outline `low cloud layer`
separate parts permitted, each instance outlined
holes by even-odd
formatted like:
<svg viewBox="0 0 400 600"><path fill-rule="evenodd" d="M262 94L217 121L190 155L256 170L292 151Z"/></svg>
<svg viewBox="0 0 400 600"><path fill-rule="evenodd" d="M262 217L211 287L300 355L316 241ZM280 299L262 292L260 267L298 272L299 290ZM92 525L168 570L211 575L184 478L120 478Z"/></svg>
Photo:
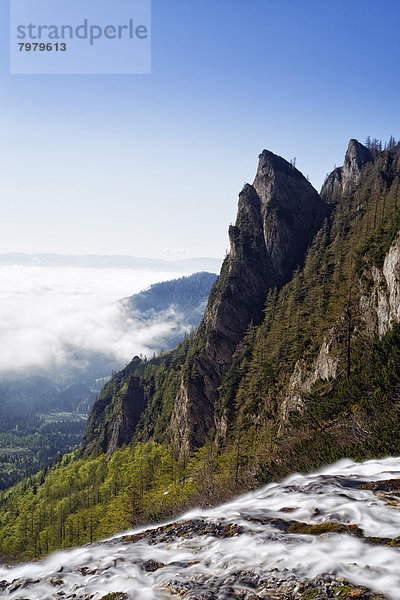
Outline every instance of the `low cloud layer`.
<svg viewBox="0 0 400 600"><path fill-rule="evenodd" d="M23 372L34 370L65 368L75 362L82 363L82 356L99 353L122 364L126 363L136 354L151 354L157 348L163 348L163 341L179 321L177 314L158 315L153 319L144 323L134 314L128 314L125 305L117 300L138 292L153 283L182 276L182 274L121 269L89 269L69 267L27 267L15 265L11 266L0 266L0 374Z"/></svg>

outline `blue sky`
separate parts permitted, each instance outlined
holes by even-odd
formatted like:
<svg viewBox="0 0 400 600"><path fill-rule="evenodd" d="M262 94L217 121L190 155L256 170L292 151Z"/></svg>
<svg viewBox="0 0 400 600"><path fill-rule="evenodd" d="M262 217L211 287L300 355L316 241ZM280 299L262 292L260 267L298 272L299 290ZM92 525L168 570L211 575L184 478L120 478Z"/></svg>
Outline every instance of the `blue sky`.
<svg viewBox="0 0 400 600"><path fill-rule="evenodd" d="M363 141L367 135L387 140L391 134L399 138L400 3L394 0L211 0L152 0L152 75L9 75L9 8L6 0L0 0L0 163L1 219L0 251L123 254L154 257L222 256L228 245L226 230L235 217L238 193L245 181L253 181L259 152L265 147L289 159L297 157L297 166L319 190L326 173L342 162L348 140L353 136ZM105 0L93 0L101 10ZM116 5L130 0L112 0Z"/></svg>

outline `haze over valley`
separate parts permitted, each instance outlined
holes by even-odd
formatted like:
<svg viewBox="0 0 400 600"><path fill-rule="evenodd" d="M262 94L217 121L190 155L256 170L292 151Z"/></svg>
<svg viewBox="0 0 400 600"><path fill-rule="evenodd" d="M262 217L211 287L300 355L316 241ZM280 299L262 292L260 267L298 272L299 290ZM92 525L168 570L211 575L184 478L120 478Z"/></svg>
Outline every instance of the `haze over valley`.
<svg viewBox="0 0 400 600"><path fill-rule="evenodd" d="M25 475L29 475L46 466L80 444L86 425L87 414L106 381L136 355L147 357L172 349L200 323L209 291L217 275L205 272L183 276L181 272L169 272L165 269L171 265L166 261L127 260L116 257L64 257L54 255L40 258L41 265L37 267L38 258L32 259L32 266L5 263L14 261L31 262L27 255L0 256L0 287L2 291L0 306L0 354L2 358L0 369L0 489L6 488ZM218 260L202 259L172 263L179 270L190 266L218 264ZM160 270L148 270L149 263Z"/></svg>

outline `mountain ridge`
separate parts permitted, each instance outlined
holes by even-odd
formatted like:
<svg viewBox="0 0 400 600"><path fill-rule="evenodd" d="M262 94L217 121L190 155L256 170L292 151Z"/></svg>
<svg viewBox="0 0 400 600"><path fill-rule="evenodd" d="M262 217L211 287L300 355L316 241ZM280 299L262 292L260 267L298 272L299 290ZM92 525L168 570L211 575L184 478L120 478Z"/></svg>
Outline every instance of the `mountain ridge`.
<svg viewBox="0 0 400 600"><path fill-rule="evenodd" d="M236 348L248 326L259 326L261 315L269 292L275 294L279 287L279 277L271 264L274 248L273 243L277 240L276 264L279 270L284 261L279 253L286 244L274 234L276 208L272 191L276 187L281 203L287 192L279 181L274 181L274 169L277 163L285 176L289 174L304 185L305 179L290 163L268 151L262 151L255 180L259 194L252 185L246 184L239 196L237 224L230 227L231 252L225 260L219 278L211 291L207 310L198 332L192 340L189 361L185 355L182 377L175 378L175 398L162 422L168 421L167 431L157 433L157 427L149 425L149 421L157 421L160 402L154 413L149 403L141 421L136 439L143 440L154 438L161 441L167 437L179 451L190 452L191 445L198 446L205 442L208 431L215 431L223 440L231 426L232 399L223 395L227 385L223 380L234 360ZM374 154L354 139L349 142L345 157L344 166L334 170L321 190L321 196L325 198L322 217L327 217L335 204L338 193L350 197L363 169L374 162ZM258 263L255 272L261 264L261 299L255 313L245 316L243 325L235 328L235 309L239 307L241 319L246 310L246 301L237 293L249 279L249 268L240 269L234 284L236 295L232 305L227 302L229 318L221 326L223 333L219 334L218 319L213 312L215 306L221 312L221 301L218 295L229 289L229 277L233 268L229 264L232 260L236 268L244 252L247 262L255 251ZM315 354L314 381L319 380L318 373L328 377L336 375L339 361L329 355L338 338L330 331L327 338L321 339L321 350ZM295 405L300 406L299 396L293 390L300 385L300 363L295 363L292 377L288 383L288 393L282 401L281 414L285 416L292 396ZM260 199L263 193L266 199L265 205L272 213L272 226L264 235ZM233 331L233 343L223 341L227 331ZM304 389L309 392L314 382L309 377ZM338 183L335 191L331 185L332 174ZM269 286L264 278L266 272L273 282ZM253 290L258 288L253 279L248 287ZM266 246L267 250L263 260L259 258ZM254 295L250 294L250 302L255 306ZM285 283L280 270L281 284ZM323 235L323 227L316 236ZM288 237L284 229L285 243ZM195 431L195 436L191 438L191 431ZM212 390L207 394L207 385ZM299 192L295 190L296 201ZM312 195L318 195L313 189ZM324 218L320 218L320 226Z"/></svg>
<svg viewBox="0 0 400 600"><path fill-rule="evenodd" d="M120 268L153 269L156 271L177 272L186 273L192 271L208 271L215 272L219 270L222 259L210 257L203 257L187 258L172 260L134 257L129 255L69 255L49 253L50 254L29 254L21 252L11 252L13 253L0 254L0 265L15 265L52 267L61 266L72 266L84 268Z"/></svg>

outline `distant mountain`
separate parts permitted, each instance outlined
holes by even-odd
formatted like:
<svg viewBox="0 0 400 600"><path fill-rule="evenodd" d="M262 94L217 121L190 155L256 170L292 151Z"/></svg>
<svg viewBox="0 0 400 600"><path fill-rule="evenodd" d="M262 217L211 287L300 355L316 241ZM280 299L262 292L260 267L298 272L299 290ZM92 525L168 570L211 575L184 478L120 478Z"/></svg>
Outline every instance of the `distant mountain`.
<svg viewBox="0 0 400 600"><path fill-rule="evenodd" d="M136 317L144 321L150 321L160 322L164 325L163 333L154 338L153 345L155 353L173 348L183 339L184 333L188 333L199 325L204 313L211 288L217 278L217 274L206 272L201 272L188 276L152 285L150 288L121 301L126 309Z"/></svg>
<svg viewBox="0 0 400 600"><path fill-rule="evenodd" d="M50 267L71 266L83 268L116 268L142 270L151 270L165 272L170 272L185 273L199 271L208 271L218 273L221 267L222 259L209 257L191 258L170 261L161 259L138 258L126 255L71 255L49 254L28 254L15 252L0 255L0 265L13 265Z"/></svg>
<svg viewBox="0 0 400 600"><path fill-rule="evenodd" d="M197 319L197 315L204 312L205 307L212 284L217 280L217 274L206 272L195 273L195 274L177 279L151 285L150 288L132 296L127 299L131 309L140 311L144 318L149 317L156 312L168 310L172 306L178 311L185 315L187 319L198 325Z"/></svg>

